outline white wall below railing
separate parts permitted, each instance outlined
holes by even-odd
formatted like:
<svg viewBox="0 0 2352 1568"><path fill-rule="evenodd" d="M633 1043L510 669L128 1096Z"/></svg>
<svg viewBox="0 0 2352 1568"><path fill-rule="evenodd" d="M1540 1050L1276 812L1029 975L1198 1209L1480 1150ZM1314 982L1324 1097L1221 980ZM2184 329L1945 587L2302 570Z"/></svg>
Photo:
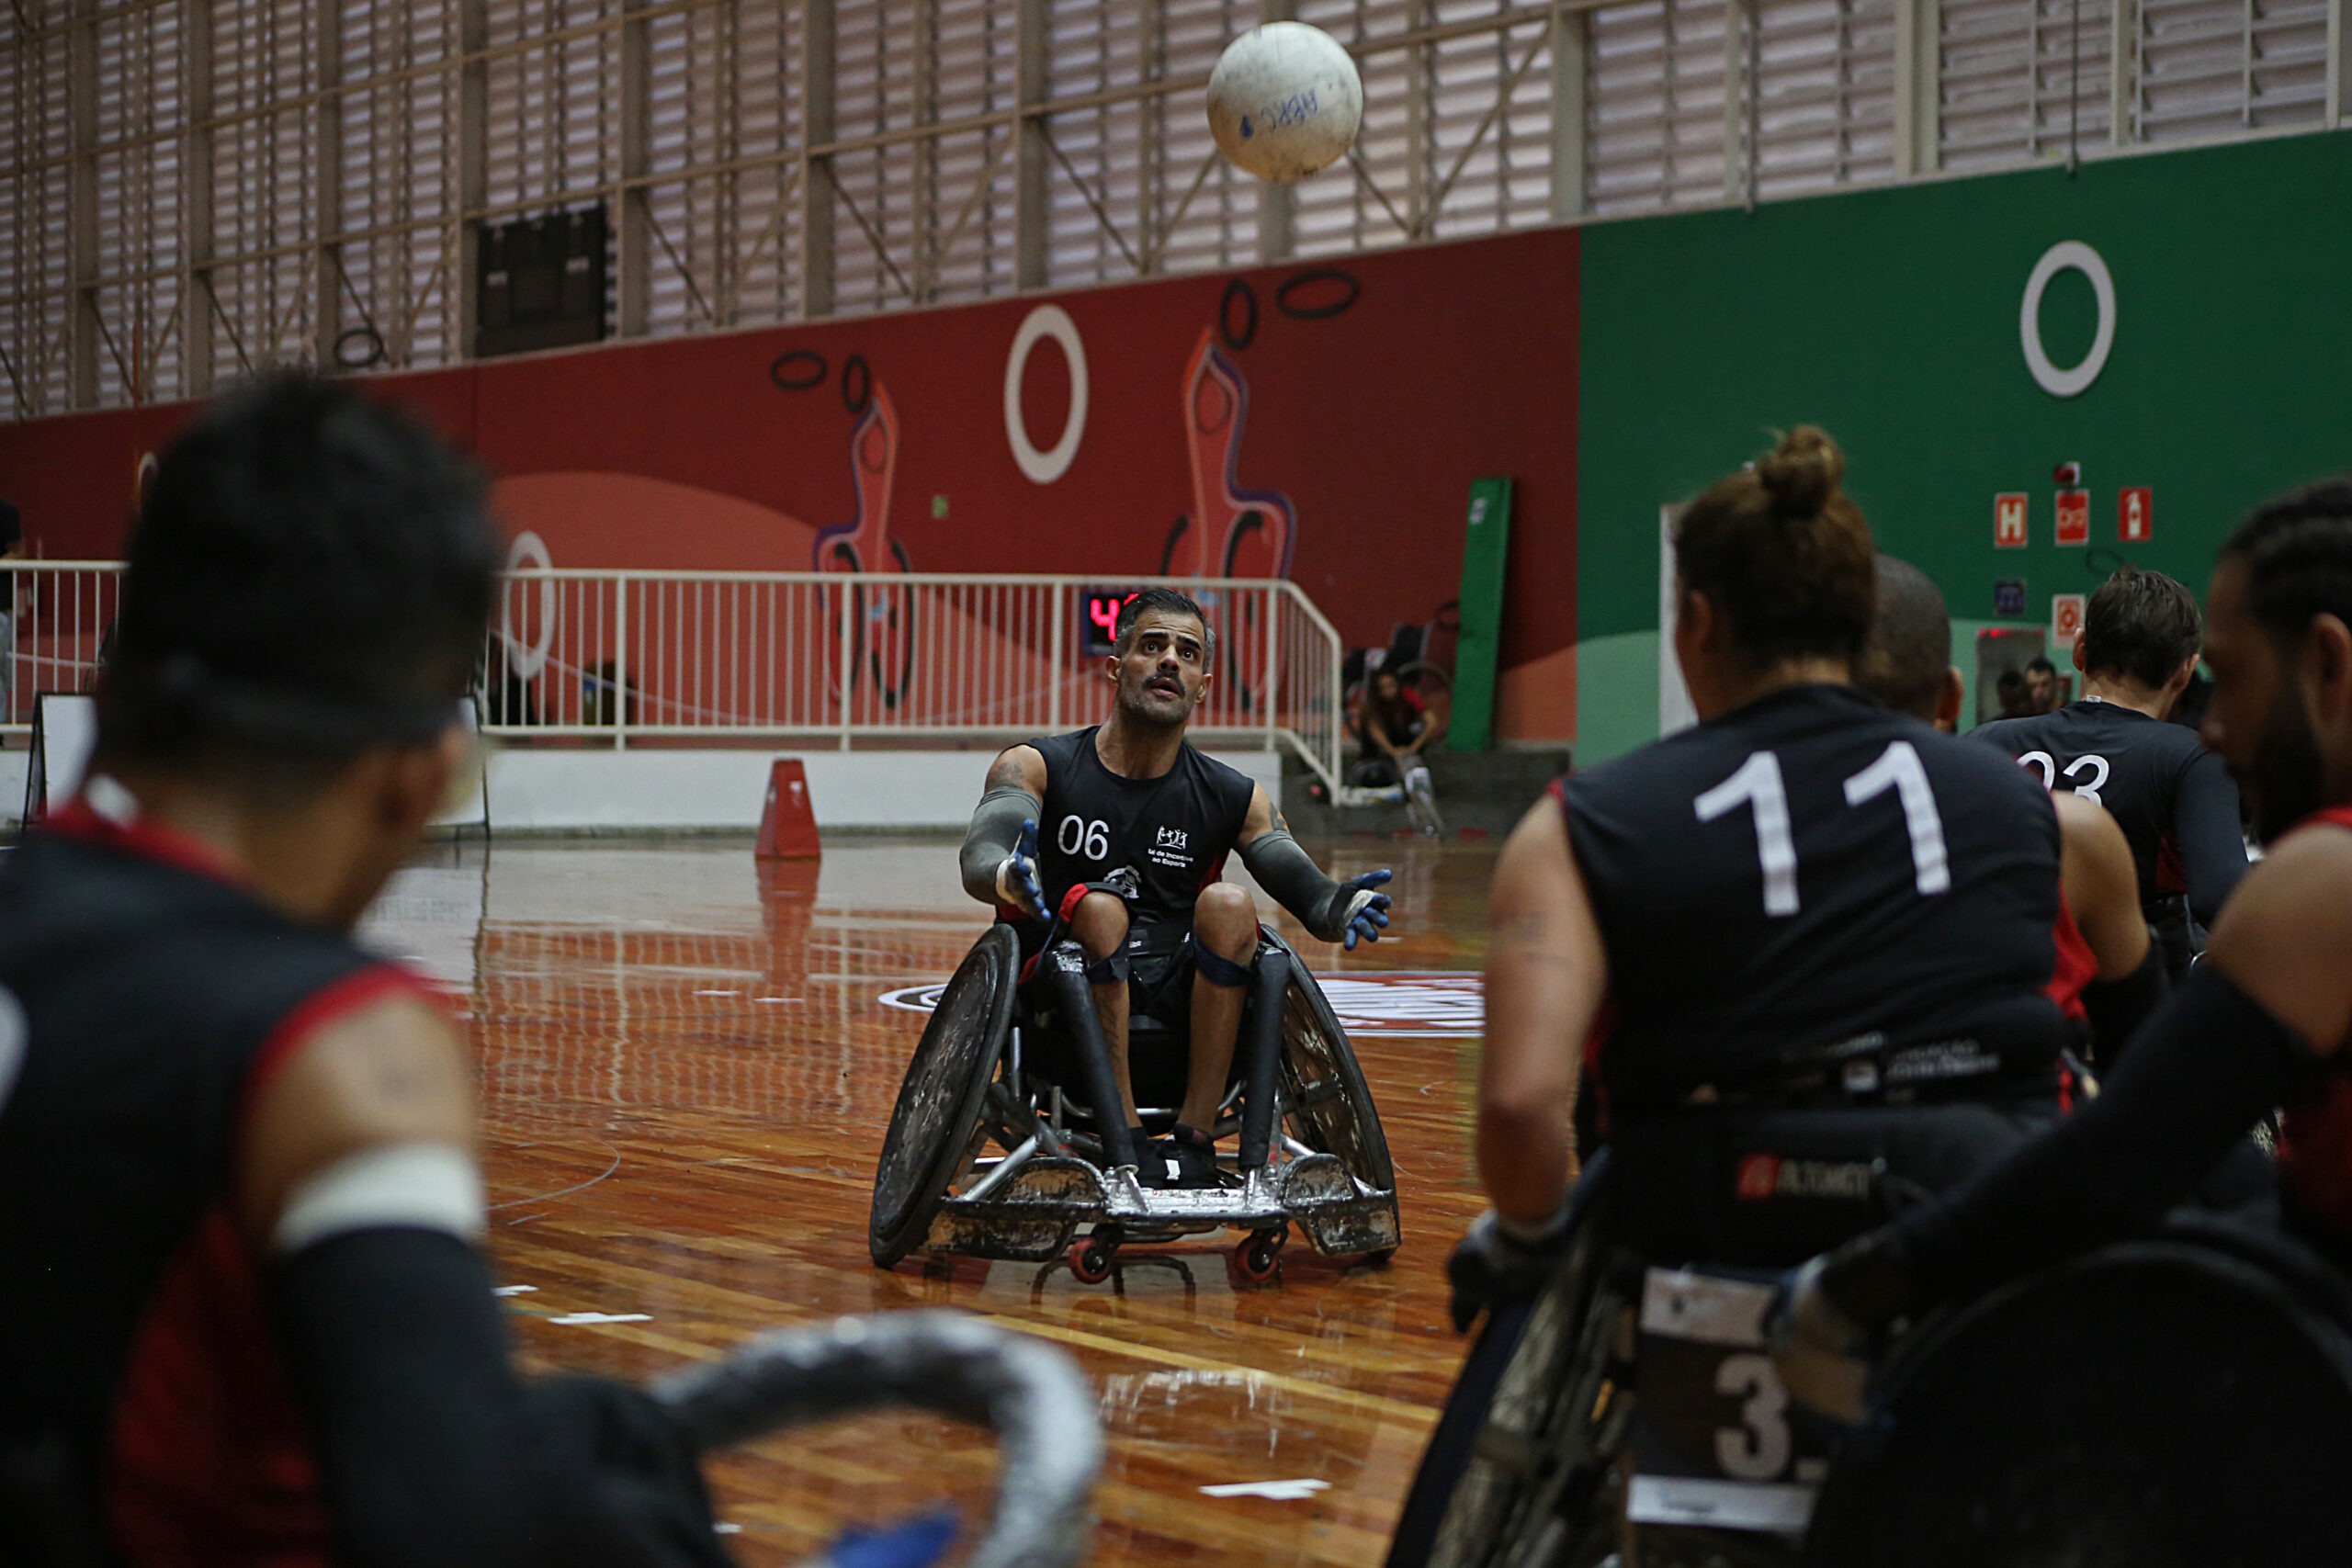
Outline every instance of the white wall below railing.
<svg viewBox="0 0 2352 1568"><path fill-rule="evenodd" d="M639 750L628 751L510 748L493 752L490 768L490 808L493 832L606 832L752 829L757 827L771 761L779 756L795 756L805 763L820 830L912 830L963 828L980 796L985 772L998 751L992 747L957 751L871 750ZM27 751L0 751L0 819L16 820L24 802ZM1280 803L1280 756L1272 751L1212 752L1258 781Z"/></svg>

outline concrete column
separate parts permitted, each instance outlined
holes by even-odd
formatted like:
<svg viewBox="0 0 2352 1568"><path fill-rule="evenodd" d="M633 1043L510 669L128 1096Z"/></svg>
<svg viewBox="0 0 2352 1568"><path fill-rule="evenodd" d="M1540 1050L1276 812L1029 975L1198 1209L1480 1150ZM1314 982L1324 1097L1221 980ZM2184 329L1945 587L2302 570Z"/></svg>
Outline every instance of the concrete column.
<svg viewBox="0 0 2352 1568"><path fill-rule="evenodd" d="M67 347L69 404L75 408L94 407L98 399L98 367L102 344L95 277L98 269L96 158L91 151L97 140L97 100L96 41L92 16L99 9L98 0L79 0L68 37L68 137L74 156L68 167L67 251L71 295Z"/></svg>
<svg viewBox="0 0 2352 1568"><path fill-rule="evenodd" d="M1940 63L1939 0L1895 0L1894 175L1900 180L1933 171L1939 164L1939 95Z"/></svg>
<svg viewBox="0 0 2352 1568"><path fill-rule="evenodd" d="M1289 259L1295 248L1295 186L1267 181L1258 181L1257 236L1259 263L1269 264ZM1261 22L1296 19L1296 0L1261 0Z"/></svg>
<svg viewBox="0 0 2352 1568"><path fill-rule="evenodd" d="M831 142L835 135L834 69L836 50L834 0L805 0L802 62L802 165L797 187L802 206L800 288L801 315L813 318L831 315L834 306L834 198L831 154L818 154L811 150Z"/></svg>
<svg viewBox="0 0 2352 1568"><path fill-rule="evenodd" d="M458 310L452 339L454 359L472 359L479 317L479 220L472 216L487 203L487 64L477 57L488 45L487 0L458 0L458 49L465 60L458 73L457 160L458 240L453 284Z"/></svg>
<svg viewBox="0 0 2352 1568"><path fill-rule="evenodd" d="M624 181L640 178L650 168L650 42L648 26L641 15L649 0L624 0L624 21L619 30L619 170ZM613 215L616 231L617 335L624 338L641 336L647 332L650 294L651 245L647 188L640 185L623 185Z"/></svg>
<svg viewBox="0 0 2352 1568"><path fill-rule="evenodd" d="M345 284L341 267L340 246L324 243L324 237L343 231L342 129L345 105L341 96L322 93L312 107L315 165L315 237L321 242L313 258L313 363L323 370L334 368L335 342L345 323ZM343 75L342 10L336 0L322 0L316 8L317 34L314 80L322 87L337 84Z"/></svg>
<svg viewBox="0 0 2352 1568"><path fill-rule="evenodd" d="M1046 287L1048 280L1048 181L1050 157L1043 118L1030 111L1045 101L1048 91L1050 0L1018 0L1016 14L1016 97L1022 112L1015 130L1015 287L1023 291Z"/></svg>
<svg viewBox="0 0 2352 1568"><path fill-rule="evenodd" d="M1550 175L1551 216L1555 221L1566 221L1586 211L1587 79L1589 28L1589 11L1555 5L1551 17L1551 118Z"/></svg>
<svg viewBox="0 0 2352 1568"><path fill-rule="evenodd" d="M214 136L208 124L214 113L213 73L213 0L184 0L181 15L180 94L184 115L179 160L182 271L179 283L181 393L198 398L209 393L215 378L215 323L209 285L210 262L214 252Z"/></svg>

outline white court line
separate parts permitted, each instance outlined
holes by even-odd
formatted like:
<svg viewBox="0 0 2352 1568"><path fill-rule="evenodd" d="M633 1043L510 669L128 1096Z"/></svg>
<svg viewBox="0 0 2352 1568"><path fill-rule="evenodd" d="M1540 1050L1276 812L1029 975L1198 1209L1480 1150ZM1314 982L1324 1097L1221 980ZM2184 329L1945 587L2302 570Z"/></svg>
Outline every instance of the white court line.
<svg viewBox="0 0 2352 1568"><path fill-rule="evenodd" d="M545 1321L557 1325L586 1325L651 1321L651 1314L639 1313L625 1314L609 1314L592 1312L578 1312L548 1317Z"/></svg>
<svg viewBox="0 0 2352 1568"><path fill-rule="evenodd" d="M509 1297L525 1293L534 1293L538 1288L526 1284L494 1287L493 1295L499 1297Z"/></svg>
<svg viewBox="0 0 2352 1568"><path fill-rule="evenodd" d="M1309 1478L1203 1485L1198 1489L1202 1494L1214 1497L1258 1496L1276 1501L1292 1501L1306 1500L1332 1484L1327 1481Z"/></svg>

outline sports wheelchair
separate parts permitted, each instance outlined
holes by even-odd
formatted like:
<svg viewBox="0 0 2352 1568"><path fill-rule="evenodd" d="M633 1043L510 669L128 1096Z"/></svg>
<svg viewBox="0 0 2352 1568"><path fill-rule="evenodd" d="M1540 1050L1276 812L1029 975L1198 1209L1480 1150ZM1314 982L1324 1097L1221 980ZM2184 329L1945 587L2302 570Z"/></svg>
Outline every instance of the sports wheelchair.
<svg viewBox="0 0 2352 1568"><path fill-rule="evenodd" d="M1804 1561L1823 1568L2007 1568L2059 1563L2158 1568L2266 1567L2352 1562L2352 1517L2343 1482L2352 1472L2352 1289L2344 1276L2290 1238L2243 1223L2180 1213L2152 1236L2092 1252L1928 1319L1898 1342L1872 1381L1872 1421L1843 1443L1816 1504Z"/></svg>
<svg viewBox="0 0 2352 1568"><path fill-rule="evenodd" d="M1241 1021L1234 1077L1214 1133L1238 1155L1219 1156L1228 1183L1218 1190L1156 1190L1140 1185L1078 943L1065 940L1046 949L1024 976L1014 928L1000 923L979 938L943 991L909 1065L878 1160L868 1240L875 1265L888 1269L913 1251L1041 1262L1067 1253L1073 1274L1088 1284L1109 1279L1120 1247L1229 1229L1244 1233L1232 1256L1236 1273L1250 1283L1272 1278L1293 1224L1320 1253L1385 1260L1399 1243L1394 1170L1380 1122L1350 1043L1313 977L1282 937L1262 926ZM1164 1130L1181 1096L1188 1042L1174 1022L1137 1014L1130 1019L1131 1068L1147 1131Z"/></svg>
<svg viewBox="0 0 2352 1568"><path fill-rule="evenodd" d="M1586 1163L1559 1262L1532 1300L1491 1314L1474 1346L1408 1498L1388 1562L1397 1568L1690 1568L1794 1564L1832 1451L1826 1431L1795 1412L1769 1356L1763 1332L1781 1269L1880 1223L1927 1190L1945 1189L2028 1136L2037 1113L1973 1104L1709 1112L1621 1131Z"/></svg>

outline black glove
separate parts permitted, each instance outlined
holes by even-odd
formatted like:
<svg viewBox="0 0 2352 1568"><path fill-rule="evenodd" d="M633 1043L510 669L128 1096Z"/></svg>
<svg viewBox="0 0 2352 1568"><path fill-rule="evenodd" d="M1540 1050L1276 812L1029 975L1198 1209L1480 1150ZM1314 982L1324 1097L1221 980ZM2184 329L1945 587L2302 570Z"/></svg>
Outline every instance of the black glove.
<svg viewBox="0 0 2352 1568"><path fill-rule="evenodd" d="M1457 1332L1467 1332L1480 1315L1532 1299L1548 1280L1565 1250L1570 1230L1568 1207L1566 1202L1547 1220L1533 1223L1511 1220L1489 1209L1475 1222L1448 1259L1447 1273L1452 1288L1451 1314Z"/></svg>
<svg viewBox="0 0 2352 1568"><path fill-rule="evenodd" d="M1909 1308L1910 1281L1890 1232L1883 1230L1855 1238L1785 1276L1767 1318L1766 1338L1783 1384L1800 1404L1849 1426L1860 1425L1866 1412L1864 1396L1871 1365L1883 1330Z"/></svg>

